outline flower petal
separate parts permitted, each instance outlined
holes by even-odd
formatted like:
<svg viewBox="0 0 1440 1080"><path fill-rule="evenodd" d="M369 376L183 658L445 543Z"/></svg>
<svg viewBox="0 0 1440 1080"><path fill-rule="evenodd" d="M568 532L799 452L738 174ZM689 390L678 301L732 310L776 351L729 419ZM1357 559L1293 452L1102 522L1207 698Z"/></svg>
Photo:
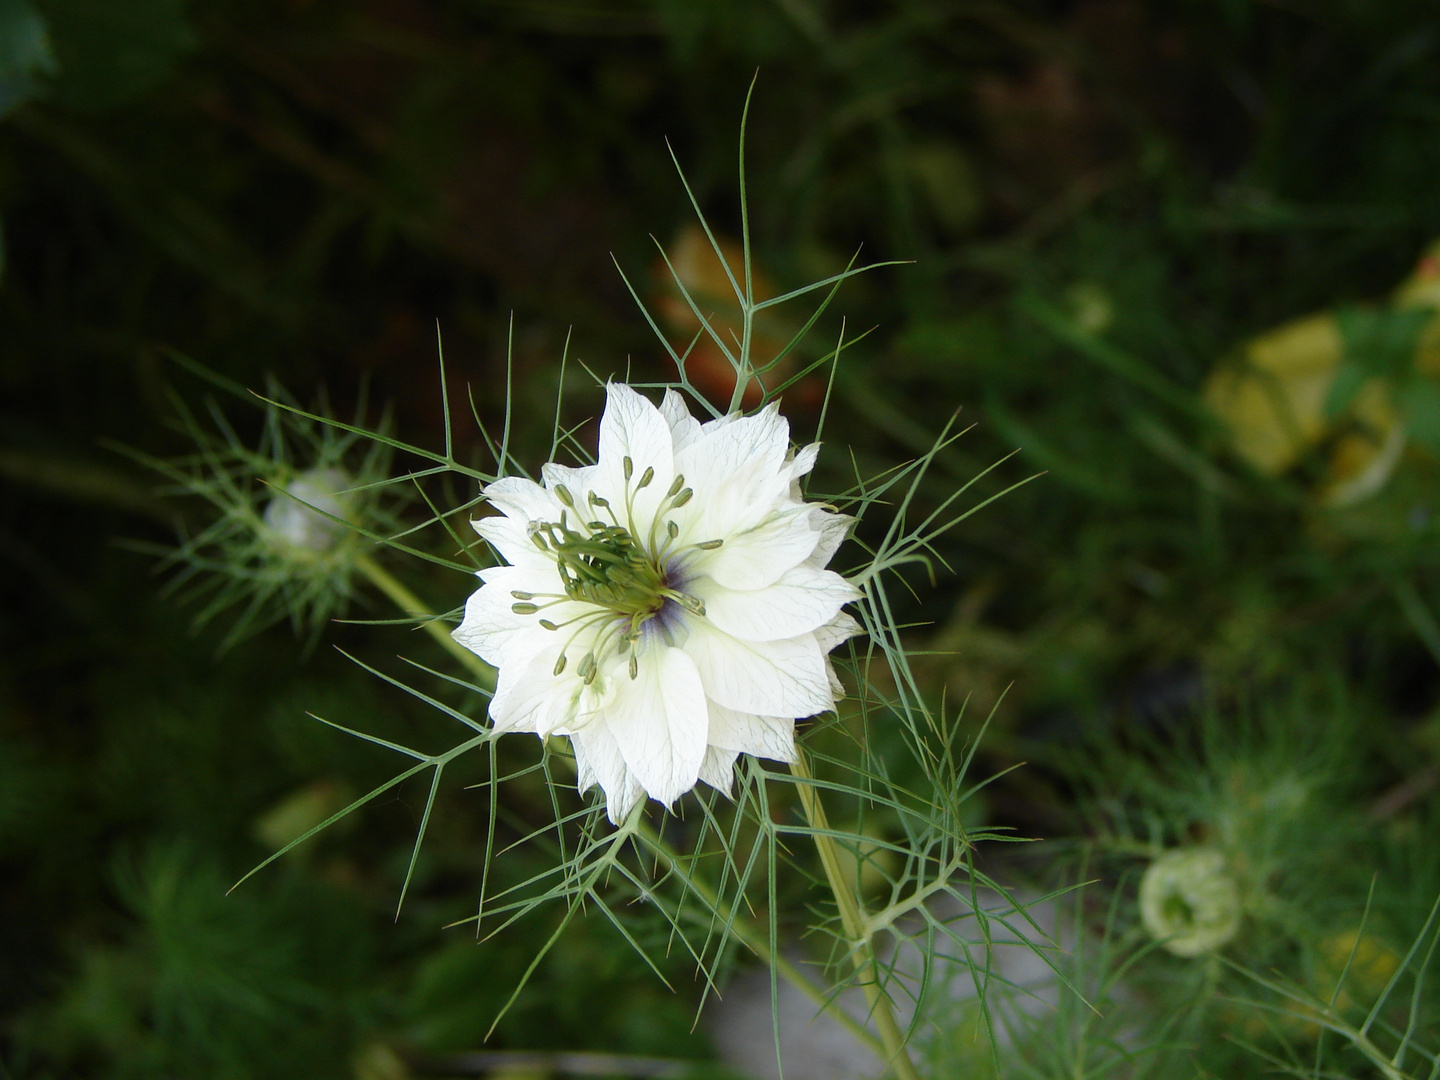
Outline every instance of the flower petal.
<svg viewBox="0 0 1440 1080"><path fill-rule="evenodd" d="M737 528L751 526L782 498L788 495L789 479L783 470L788 449L788 423L773 405L752 416L737 418L708 430L675 455L675 466L695 493L694 510L689 518L697 540L723 537Z"/></svg>
<svg viewBox="0 0 1440 1080"><path fill-rule="evenodd" d="M709 730L707 738L712 748L745 753L786 762L795 761L794 720L743 713L728 709L711 700L708 704Z"/></svg>
<svg viewBox="0 0 1440 1080"><path fill-rule="evenodd" d="M811 524L817 531L819 535L816 545L807 560L812 566L826 567L840 545L848 535L854 521L853 517L828 511L811 505Z"/></svg>
<svg viewBox="0 0 1440 1080"><path fill-rule="evenodd" d="M644 792L626 765L615 737L603 720L599 720L570 735L571 743L576 755L579 778L577 785L582 792L599 783L606 796L608 818L614 824L619 825L628 815Z"/></svg>
<svg viewBox="0 0 1440 1080"><path fill-rule="evenodd" d="M723 750L713 746L708 746L699 771L699 779L720 791L728 798L732 797L734 774L734 764L738 755L736 751Z"/></svg>
<svg viewBox="0 0 1440 1080"><path fill-rule="evenodd" d="M528 522L520 518L499 514L471 520L471 524L476 533L489 544L510 564L540 570L548 564L551 573L558 577L554 569L553 557L539 550L531 539Z"/></svg>
<svg viewBox="0 0 1440 1080"><path fill-rule="evenodd" d="M702 435L701 424L692 417L682 396L676 391L667 389L660 406L660 411L670 428L672 437L673 451L678 454L683 448Z"/></svg>
<svg viewBox="0 0 1440 1080"><path fill-rule="evenodd" d="M721 546L713 550L693 552L684 567L690 575L707 575L726 588L749 590L762 588L775 582L787 571L805 561L813 553L820 535L815 531L809 506L801 505L770 515L753 527L727 535L712 537L723 541ZM709 538L695 535L696 542Z"/></svg>
<svg viewBox="0 0 1440 1080"><path fill-rule="evenodd" d="M728 635L751 641L768 641L811 633L834 618L843 604L859 598L860 593L838 574L803 563L786 571L773 584L754 590L728 589L706 576L686 582L685 591L703 601L707 618Z"/></svg>
<svg viewBox="0 0 1440 1080"><path fill-rule="evenodd" d="M643 534L654 517L657 507L665 497L674 475L674 456L670 427L655 405L623 383L612 383L607 386L607 405L600 424L599 459L592 482L594 490L609 500L616 514L624 515L628 493L634 495L633 520L637 530ZM637 486L647 469L654 469L653 479L643 490ZM624 460L631 460L632 479L627 482L624 476Z"/></svg>
<svg viewBox="0 0 1440 1080"><path fill-rule="evenodd" d="M716 703L740 712L793 717L805 717L830 709L834 702L825 668L825 660L813 634L761 643L741 641L721 631L704 618L688 620L689 635L682 648L695 661L706 695Z"/></svg>
<svg viewBox="0 0 1440 1080"><path fill-rule="evenodd" d="M481 495L508 516L528 521L557 521L561 506L554 496L539 484L522 477L508 475L482 487Z"/></svg>
<svg viewBox="0 0 1440 1080"><path fill-rule="evenodd" d="M668 805L694 786L705 754L708 719L705 694L694 661L682 650L655 643L638 658L636 677L632 680L624 670L615 673L613 694L603 716L617 743L628 767L650 796Z"/></svg>

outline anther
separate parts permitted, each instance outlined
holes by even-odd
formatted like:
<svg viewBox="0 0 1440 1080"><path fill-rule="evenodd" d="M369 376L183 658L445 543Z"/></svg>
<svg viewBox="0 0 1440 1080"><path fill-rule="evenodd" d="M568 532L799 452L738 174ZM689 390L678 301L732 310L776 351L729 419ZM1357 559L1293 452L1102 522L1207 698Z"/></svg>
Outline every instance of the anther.
<svg viewBox="0 0 1440 1080"><path fill-rule="evenodd" d="M702 550L714 550L720 548L723 544L723 540L719 539L696 543L695 547Z"/></svg>
<svg viewBox="0 0 1440 1080"><path fill-rule="evenodd" d="M574 509L574 503L573 496L565 485L561 484L556 486L553 490L556 496L564 506Z"/></svg>
<svg viewBox="0 0 1440 1080"><path fill-rule="evenodd" d="M539 619L539 625L546 630L555 631L559 629L558 625L552 621L547 619Z"/></svg>
<svg viewBox="0 0 1440 1080"><path fill-rule="evenodd" d="M512 590L511 594L514 599L522 601L528 601L534 599L534 595L530 593L517 590Z"/></svg>
<svg viewBox="0 0 1440 1080"><path fill-rule="evenodd" d="M567 661L566 655L562 652L554 666L552 674L557 677L564 671Z"/></svg>
<svg viewBox="0 0 1440 1080"><path fill-rule="evenodd" d="M687 487L681 491L674 497L672 505L675 508L682 507L688 503L693 496L693 489Z"/></svg>
<svg viewBox="0 0 1440 1080"><path fill-rule="evenodd" d="M603 508L609 506L608 500L594 492L588 493L588 502L593 505Z"/></svg>
<svg viewBox="0 0 1440 1080"><path fill-rule="evenodd" d="M647 487L653 480L655 474L653 467L647 467L640 480L637 486L637 490Z"/></svg>
<svg viewBox="0 0 1440 1080"><path fill-rule="evenodd" d="M638 675L638 660L636 655L632 652L630 656L628 668L629 672L629 677L633 680L637 679Z"/></svg>
<svg viewBox="0 0 1440 1080"><path fill-rule="evenodd" d="M532 603L516 603L512 605L512 612L521 615L528 615L538 613L538 606Z"/></svg>
<svg viewBox="0 0 1440 1080"><path fill-rule="evenodd" d="M624 479L628 482L631 478L633 474L633 461L629 455L623 457L623 471Z"/></svg>
<svg viewBox="0 0 1440 1080"><path fill-rule="evenodd" d="M667 498L674 498L684 486L684 479L683 474L677 474L674 479L667 493Z"/></svg>
<svg viewBox="0 0 1440 1080"><path fill-rule="evenodd" d="M672 520L668 521L666 526L668 535L672 540L677 538L679 530L678 525Z"/></svg>
<svg viewBox="0 0 1440 1080"><path fill-rule="evenodd" d="M587 685L592 681L596 670L596 661L593 653L587 652L577 668L577 673L586 681Z"/></svg>

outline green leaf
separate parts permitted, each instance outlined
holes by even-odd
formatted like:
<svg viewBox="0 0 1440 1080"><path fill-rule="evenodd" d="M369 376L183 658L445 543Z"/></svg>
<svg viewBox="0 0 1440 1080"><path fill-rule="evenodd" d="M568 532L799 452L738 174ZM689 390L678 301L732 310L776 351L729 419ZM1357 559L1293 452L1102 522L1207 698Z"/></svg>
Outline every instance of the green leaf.
<svg viewBox="0 0 1440 1080"><path fill-rule="evenodd" d="M1407 428L1416 441L1433 451L1440 451L1440 386L1422 377L1416 377L1406 381L1397 391L1397 397Z"/></svg>
<svg viewBox="0 0 1440 1080"><path fill-rule="evenodd" d="M1332 419L1340 415L1352 402L1362 386L1371 376L1371 372L1362 364L1348 358L1341 361L1337 368L1323 406L1324 415L1328 418Z"/></svg>
<svg viewBox="0 0 1440 1080"><path fill-rule="evenodd" d="M1351 306L1338 308L1335 314L1344 349L1342 362L1357 365L1365 377L1374 376L1396 379L1403 377L1411 367L1420 333L1435 317L1434 311L1427 308L1381 309Z"/></svg>
<svg viewBox="0 0 1440 1080"><path fill-rule="evenodd" d="M194 47L196 40L185 14L185 0L38 0L52 32L62 74L55 84L55 96L64 104L83 111L105 111L123 106L157 88L169 77L180 58Z"/></svg>
<svg viewBox="0 0 1440 1080"><path fill-rule="evenodd" d="M46 23L27 0L0 0L0 116L4 115L23 102L41 94L45 77L54 75L58 69L52 50ZM4 259L0 258L0 270Z"/></svg>

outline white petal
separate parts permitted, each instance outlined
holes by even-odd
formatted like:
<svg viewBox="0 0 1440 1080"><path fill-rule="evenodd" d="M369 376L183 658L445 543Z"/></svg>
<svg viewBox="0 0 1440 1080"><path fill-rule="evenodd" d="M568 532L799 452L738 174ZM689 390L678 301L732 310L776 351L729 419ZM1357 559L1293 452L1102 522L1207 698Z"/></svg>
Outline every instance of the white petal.
<svg viewBox="0 0 1440 1080"><path fill-rule="evenodd" d="M863 632L863 627L847 613L840 612L836 617L815 631L815 637L822 652L827 654L840 644Z"/></svg>
<svg viewBox="0 0 1440 1080"><path fill-rule="evenodd" d="M643 795L643 790L630 772L620 752L619 744L603 720L598 720L570 736L578 764L583 761L585 770L579 775L582 781L588 779L589 783L578 783L579 790L584 791L598 782L606 795L608 816L612 823L618 825L626 818L635 804Z"/></svg>
<svg viewBox="0 0 1440 1080"><path fill-rule="evenodd" d="M462 645L494 666L500 667L504 663L506 646L512 642L516 634L531 622L533 618L515 614L511 608L515 601L502 583L486 584L467 599L463 620L452 632L452 637ZM499 570L510 571L527 584L534 576L513 567L492 567L490 573Z"/></svg>
<svg viewBox="0 0 1440 1080"><path fill-rule="evenodd" d="M848 534L854 522L854 518L811 505L811 526L817 530L819 536L815 548L807 559L810 564L821 567L827 566L835 553Z"/></svg>
<svg viewBox="0 0 1440 1080"><path fill-rule="evenodd" d="M788 448L788 424L773 405L753 416L739 418L709 430L675 455L675 467L695 493L693 519L694 530L708 534L689 537L696 540L720 538L739 528L754 524L788 494L789 480L783 469Z"/></svg>
<svg viewBox="0 0 1440 1080"><path fill-rule="evenodd" d="M614 693L604 713L604 721L618 743L627 766L649 795L667 805L694 786L705 752L708 723L705 694L694 662L684 651L655 643L638 658L637 678L631 679L623 669L614 676Z"/></svg>
<svg viewBox="0 0 1440 1080"><path fill-rule="evenodd" d="M556 715L564 710L565 694L552 672L559 645L553 656L542 649L501 667L498 673L496 691L488 709L493 726L499 731L528 731L543 735L548 733L564 718Z"/></svg>
<svg viewBox="0 0 1440 1080"><path fill-rule="evenodd" d="M520 518L499 514L471 520L471 524L476 533L493 547L511 565L541 570L548 564L551 573L556 574L553 558L537 548L531 539L528 522Z"/></svg>
<svg viewBox="0 0 1440 1080"><path fill-rule="evenodd" d="M817 442L809 444L796 452L792 460L787 462L785 471L788 479L792 482L797 482L799 478L811 472L817 459L821 444Z"/></svg>
<svg viewBox="0 0 1440 1080"><path fill-rule="evenodd" d="M734 589L758 589L774 583L787 571L803 563L813 553L820 534L814 530L809 506L800 506L771 514L752 528L712 538L722 540L721 546L713 550L695 552L687 560L685 570L692 575L707 575L723 586Z"/></svg>
<svg viewBox="0 0 1440 1080"><path fill-rule="evenodd" d="M577 505L584 506L584 496L591 488L596 471L596 466L574 467L566 466L551 462L542 466L542 478L548 491L553 493L558 486L564 485L575 498Z"/></svg>
<svg viewBox="0 0 1440 1080"><path fill-rule="evenodd" d="M795 761L794 719L772 717L736 712L712 701L708 702L709 727L708 740L712 747L787 762Z"/></svg>
<svg viewBox="0 0 1440 1080"><path fill-rule="evenodd" d="M523 477L511 476L498 479L482 488L481 495L508 516L526 521L557 521L561 505L552 494L540 485Z"/></svg>
<svg viewBox="0 0 1440 1080"><path fill-rule="evenodd" d="M670 428L655 405L623 383L612 383L607 386L607 405L600 424L599 461L592 483L593 489L610 501L613 511L624 521L627 492L634 494L634 522L637 531L644 534L659 504L665 498L674 474L674 458ZM653 480L643 490L636 487L647 469L654 469ZM627 457L632 462L632 479L627 483L624 477L624 462Z"/></svg>
<svg viewBox="0 0 1440 1080"><path fill-rule="evenodd" d="M660 405L660 410L671 430L673 451L678 453L702 434L701 425L690 413L682 396L674 390L667 390Z"/></svg>
<svg viewBox="0 0 1440 1080"><path fill-rule="evenodd" d="M834 618L843 604L859 598L860 593L838 574L803 563L785 572L773 584L754 590L727 589L706 576L686 582L685 591L703 601L707 618L728 635L752 641L768 641L811 633Z"/></svg>
<svg viewBox="0 0 1440 1080"><path fill-rule="evenodd" d="M708 746L699 771L699 779L720 791L728 797L732 797L735 759L739 756L736 751L723 750L713 746Z"/></svg>
<svg viewBox="0 0 1440 1080"><path fill-rule="evenodd" d="M812 634L765 643L744 642L724 633L702 618L688 620L690 633L682 648L695 662L707 696L716 703L741 712L796 718L810 716L831 708L834 701L826 674L824 657Z"/></svg>

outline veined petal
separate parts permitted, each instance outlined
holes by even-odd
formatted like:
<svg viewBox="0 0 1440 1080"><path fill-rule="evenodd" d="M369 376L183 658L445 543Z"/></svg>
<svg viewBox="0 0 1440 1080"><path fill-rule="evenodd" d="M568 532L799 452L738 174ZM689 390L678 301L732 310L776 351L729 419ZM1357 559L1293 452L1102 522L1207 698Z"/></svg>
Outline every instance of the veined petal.
<svg viewBox="0 0 1440 1080"><path fill-rule="evenodd" d="M846 612L840 612L826 624L815 631L815 637L822 651L827 654L845 641L863 632L863 626Z"/></svg>
<svg viewBox="0 0 1440 1080"><path fill-rule="evenodd" d="M522 477L508 475L484 486L481 493L486 500L512 518L520 518L526 521L556 521L561 506L554 496L538 483Z"/></svg>
<svg viewBox="0 0 1440 1080"><path fill-rule="evenodd" d="M499 514L471 520L471 524L476 533L496 550L511 566L524 567L541 571L548 567L550 573L558 580L553 558L537 548L531 538L527 521L520 518Z"/></svg>
<svg viewBox="0 0 1440 1080"><path fill-rule="evenodd" d="M542 477L547 491L553 493L558 486L564 485L575 498L577 505L584 506L584 496L591 488L596 471L596 466L572 467L551 462L542 466Z"/></svg>
<svg viewBox="0 0 1440 1080"><path fill-rule="evenodd" d="M721 546L713 550L695 552L687 561L686 570L693 575L707 575L726 588L747 590L760 589L777 581L786 571L803 563L813 553L819 537L813 526L809 507L802 505L771 514L751 528L712 537L722 541Z"/></svg>
<svg viewBox="0 0 1440 1080"><path fill-rule="evenodd" d="M836 573L802 563L784 572L773 584L758 589L744 590L726 588L708 577L692 579L686 585L686 591L703 601L707 618L727 634L750 641L769 641L811 633L834 618L843 604L859 598L860 593Z"/></svg>
<svg viewBox="0 0 1440 1080"><path fill-rule="evenodd" d="M615 674L613 695L604 713L605 723L617 742L628 768L650 796L668 805L694 786L705 754L708 719L705 694L696 665L683 650L654 643L639 657L634 680L624 670Z"/></svg>
<svg viewBox="0 0 1440 1080"><path fill-rule="evenodd" d="M576 755L579 777L578 787L582 792L598 783L606 795L608 818L614 824L620 824L643 795L643 789L630 772L620 751L619 743L602 719L569 736Z"/></svg>
<svg viewBox="0 0 1440 1080"><path fill-rule="evenodd" d="M737 751L720 749L714 746L708 746L699 771L699 779L720 791L728 798L733 797L734 764L738 755Z"/></svg>
<svg viewBox="0 0 1440 1080"><path fill-rule="evenodd" d="M709 728L708 739L712 748L745 753L789 763L795 760L794 719L773 717L737 712L710 700L708 704Z"/></svg>
<svg viewBox="0 0 1440 1080"><path fill-rule="evenodd" d="M819 534L816 545L807 560L812 565L825 568L848 534L854 522L853 517L829 511L817 506L811 506L811 525Z"/></svg>
<svg viewBox="0 0 1440 1080"><path fill-rule="evenodd" d="M781 499L787 497L790 482L783 469L788 449L788 424L773 404L757 415L737 418L707 431L676 454L675 466L695 493L694 510L689 518L696 540L715 538L752 525Z"/></svg>
<svg viewBox="0 0 1440 1080"><path fill-rule="evenodd" d="M543 735L553 729L564 718L557 718L556 713L564 709L567 696L553 675L554 658L543 649L532 653L527 657L506 664L499 669L496 691L490 703L489 714L493 726L499 731L528 731Z"/></svg>
<svg viewBox="0 0 1440 1080"><path fill-rule="evenodd" d="M793 718L806 717L832 708L833 702L823 656L813 634L763 643L742 641L722 632L705 618L688 620L689 634L682 648L695 661L706 695L716 703L740 712L788 715Z"/></svg>
<svg viewBox="0 0 1440 1080"><path fill-rule="evenodd" d="M647 530L659 504L665 497L674 475L674 456L670 427L655 405L623 383L612 383L607 386L607 405L600 424L599 459L592 482L593 488L610 502L615 513L624 519L627 493L634 497L634 524L641 535ZM637 485L648 469L653 469L653 479L643 490ZM624 460L631 460L632 478L627 482L624 476Z"/></svg>
<svg viewBox="0 0 1440 1080"><path fill-rule="evenodd" d="M793 483L797 483L799 478L810 473L816 462L821 444L817 442L809 444L797 451L792 459L786 463L785 472L788 480Z"/></svg>
<svg viewBox="0 0 1440 1080"><path fill-rule="evenodd" d="M682 396L672 389L667 389L660 406L660 410L671 430L673 452L677 454L687 445L701 437L702 431L700 423L693 418Z"/></svg>

